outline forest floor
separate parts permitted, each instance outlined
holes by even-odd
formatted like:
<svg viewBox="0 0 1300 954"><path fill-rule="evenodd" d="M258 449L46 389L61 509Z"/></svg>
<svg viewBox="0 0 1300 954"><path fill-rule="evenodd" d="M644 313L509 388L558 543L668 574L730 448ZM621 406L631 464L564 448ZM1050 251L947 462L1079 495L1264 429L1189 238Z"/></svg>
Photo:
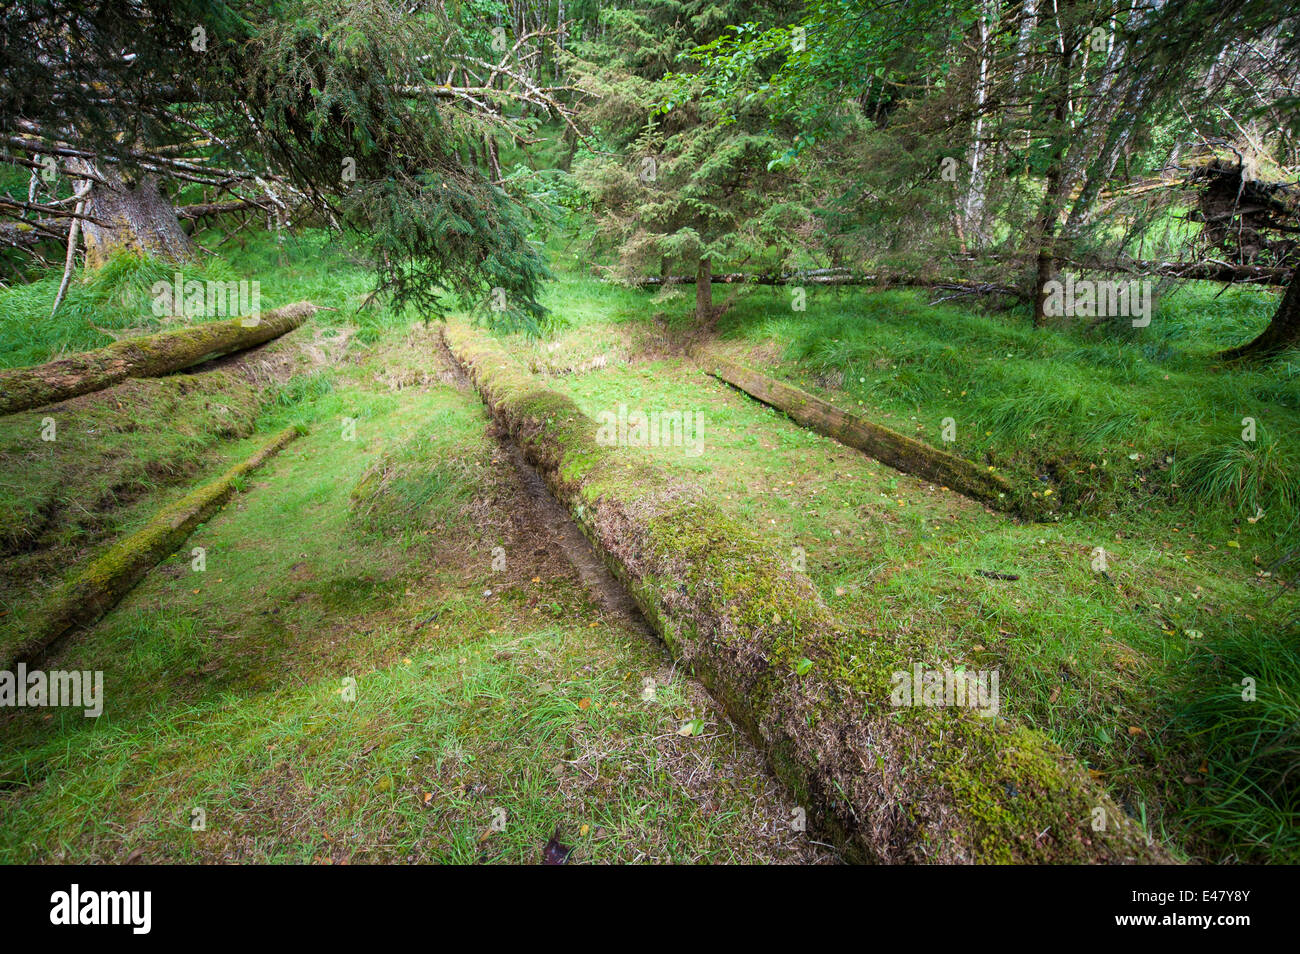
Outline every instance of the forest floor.
<svg viewBox="0 0 1300 954"><path fill-rule="evenodd" d="M54 408L67 442L33 444L46 410L0 420L0 530L4 530L0 629L20 627L58 577L290 423L308 431L248 479L234 499L97 624L57 645L42 666L106 671L106 715L11 709L0 714L0 861L540 861L553 834L582 861L829 861L836 855L795 829L792 799L764 770L761 757L665 652L490 420L438 347L436 324L322 314L309 326L264 349L185 376L125 384ZM1199 318L1205 298L1163 305L1165 339L1138 344L1018 328L1014 319L926 305L914 292L854 292L822 297L804 314L762 291L739 299L707 345L937 447L943 417L958 421L957 451L1061 502L1053 521L1022 523L814 434L700 371L686 350L704 337L677 318L683 303L585 279L560 257L550 303L560 323L541 338L506 336L504 346L593 417L619 408L696 414L699 441L658 448L619 448L699 487L807 573L838 618L919 646L928 661L1000 671L1001 716L1039 728L1088 767L1133 817L1182 860L1297 860L1296 807L1284 790L1241 796L1232 699L1243 674L1258 676L1271 718L1295 719L1294 597L1268 568L1295 537L1295 505L1285 477L1300 445L1300 401L1294 364L1270 375L1203 370L1172 328L1199 319L1239 338L1268 302L1245 295L1216 318ZM365 286L357 270L318 246L309 258L252 248L280 296L354 308ZM0 300L0 341L5 365L48 358L4 320L46 293L42 282ZM1259 417L1269 450L1238 466L1236 486L1215 485L1213 460L1238 460L1229 439L1244 413ZM73 316L100 308L97 329L131 325L84 286L70 297ZM100 345L70 321L56 348ZM192 570L192 547L205 550L206 569Z"/></svg>
<svg viewBox="0 0 1300 954"><path fill-rule="evenodd" d="M188 547L165 561L100 623L62 644L42 663L47 669L104 669L109 717L10 709L2 720L0 856L9 861L538 861L553 834L583 861L816 861L833 856L791 828L791 810L753 749L627 610L608 598L612 586L581 550L496 439L476 396L458 388L430 331L420 329L333 365L332 389L292 413L311 430L255 474L234 502L189 539L206 551L206 569L195 573ZM345 417L355 421L355 438L345 439Z"/></svg>

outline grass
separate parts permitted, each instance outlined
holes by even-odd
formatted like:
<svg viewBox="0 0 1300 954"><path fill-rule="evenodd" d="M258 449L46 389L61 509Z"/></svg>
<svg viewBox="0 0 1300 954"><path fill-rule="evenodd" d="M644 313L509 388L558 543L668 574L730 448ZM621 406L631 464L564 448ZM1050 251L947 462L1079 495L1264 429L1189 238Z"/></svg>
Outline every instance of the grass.
<svg viewBox="0 0 1300 954"><path fill-rule="evenodd" d="M1225 369L1212 361L1215 351L1251 335L1276 307L1273 295L1253 289L1233 289L1216 299L1199 287L1188 287L1162 298L1149 328L1121 332L1068 325L1036 332L1019 312L995 317L950 305L930 306L915 292L814 292L806 313L787 312L765 294L750 295L724 319L723 335L743 348L775 342L778 372L832 389L877 420L1027 479L1051 482L1064 509L1077 512L1128 511L1163 501L1202 504L1229 518L1245 518L1263 508L1282 539L1300 538L1300 511L1292 473L1300 461L1300 360L1293 358L1265 369ZM947 446L941 439L942 421L948 417L956 424L957 441ZM1245 440L1243 418L1253 420L1255 433Z"/></svg>
<svg viewBox="0 0 1300 954"><path fill-rule="evenodd" d="M60 309L51 317L50 312L61 278L60 270L48 270L31 283L15 285L0 291L0 368L40 364L61 354L107 346L119 335L149 333L176 326L181 319L155 315L152 288L156 282L172 283L178 270L185 281L248 281L260 284L260 306L265 312L303 299L334 310L317 314L313 323L318 327L352 325L363 341L374 342L385 329L404 326L408 319L378 305L357 311L372 287L370 278L345 239L315 229L276 240L262 232L247 240L235 234L230 241L192 264L177 266L127 253L117 254L98 272L74 280ZM196 236L198 243L217 245L221 236L207 231ZM228 316L196 314L184 322L215 320Z"/></svg>
<svg viewBox="0 0 1300 954"><path fill-rule="evenodd" d="M222 366L156 379L129 380L109 390L0 420L0 551L6 559L0 578L0 630L20 627L61 575L117 536L128 533L202 477L219 472L244 450L243 440L312 415L301 410L328 393L333 383L328 354L339 346L320 339L321 333L369 338L398 319L384 311L367 312L345 328L342 311L319 312L308 328L264 347L243 367ZM171 281L174 266L129 254L118 254L97 272L74 280L67 300L53 319L47 317L61 276L52 271L34 282L0 290L0 366L43 362L62 352L99 347L124 334L154 331L176 321L153 315L151 288L155 281ZM182 270L186 278L261 281L263 306L269 308L307 297L351 313L363 295L366 279L342 245L314 232L277 244L267 235ZM291 266L277 264L286 254L302 264Z"/></svg>
<svg viewBox="0 0 1300 954"><path fill-rule="evenodd" d="M304 331L349 339L341 359L250 382L213 377L182 391L188 376L124 385L127 401L90 398L60 425L59 443L38 442L41 413L0 421L0 512L13 528L43 526L41 546L6 558L9 575L39 589L273 429L296 423L311 431L243 485L237 498L92 630L61 647L48 667L104 669L109 709L97 722L51 710L0 714L0 860L266 860L534 860L556 827L584 860L803 860L822 857L784 825L790 810L737 733L643 636L597 606L558 559L492 441L477 403L442 380L430 332L380 308L356 313L370 280L343 243L312 232L276 244L270 237L230 238L195 276L261 280L263 308L307 298L329 306ZM999 669L1004 715L1042 729L1094 771L1121 803L1180 857L1212 861L1296 861L1297 621L1293 594L1278 587L1297 536L1297 362L1260 370L1217 367L1212 353L1255 334L1273 306L1268 293L1235 289L1218 298L1194 285L1163 298L1148 329L1029 328L1024 314L989 315L908 292L813 291L807 312L791 313L783 291L742 294L721 324L723 350L891 427L940 445L943 418L957 421L956 452L1038 486L1063 503L1055 523L1017 524L822 438L698 372L681 357L688 301L594 282L572 251L553 245L557 274L546 303L565 325L543 338L510 337L508 347L591 414L618 407L703 412L705 453L627 449L692 482L807 572L836 616L933 664ZM127 259L75 287L55 320L46 320L58 276L0 291L0 367L29 363L159 326L148 304L155 264ZM9 612L27 604L22 586L5 595ZM205 549L207 571L193 573L191 546ZM699 717L704 735L678 736L677 729ZM206 810L206 831L190 829L193 808ZM1243 417L1255 419L1255 441L1242 440ZM493 571L494 547L506 554L507 573Z"/></svg>
<svg viewBox="0 0 1300 954"><path fill-rule="evenodd" d="M1292 860L1298 856L1293 841L1259 834L1297 823L1291 778L1268 782L1287 796L1256 797L1267 783L1229 774L1254 733L1272 738L1285 720L1298 648L1293 605L1265 569L1294 534L1294 480L1286 479L1296 420L1289 405L1245 405L1270 422L1242 454L1259 456L1216 470L1208 466L1228 428L1212 418L1215 401L1259 389L1268 372L1227 372L1171 352L1161 373L1132 343L1092 343L1065 330L1036 333L999 318L925 306L912 293L853 293L788 317L782 304L763 292L747 296L726 320L724 345L738 356L812 388L841 405L938 444L941 418L954 416L969 437L957 449L1069 498L1056 523L1019 525L813 434L657 349L659 329L615 313L539 341L508 338L510 348L546 373L590 415L618 407L703 414L706 452L693 458L681 447L636 451L710 489L710 499L765 535L774 551L802 563L835 613L888 641L917 644L922 663L1000 670L1004 714L1044 730L1094 771L1122 804L1179 855L1207 860ZM1205 705L1251 672L1265 672L1275 705L1225 714ZM1228 636L1260 647L1252 662L1229 656L1208 667L1201 656ZM581 315L582 278L554 291L564 312ZM1238 792L1232 812L1257 816L1244 824L1214 802L1225 790ZM1232 742L1203 729L1240 723ZM1098 546L1107 553L1104 572L1094 569ZM610 295L604 287L588 283L592 300ZM1014 582L980 576L984 571L1016 575ZM1164 373L1181 377L1177 387L1165 386ZM1280 759L1295 756L1284 739Z"/></svg>
<svg viewBox="0 0 1300 954"><path fill-rule="evenodd" d="M254 434L258 403L258 389L242 377L221 370L197 375L127 382L105 394L76 399L59 406L5 416L0 421L0 551L5 556L0 578L0 629L21 625L37 598L71 566L82 561L90 550L141 525L157 509L184 493L191 482L234 462L229 453Z"/></svg>
<svg viewBox="0 0 1300 954"><path fill-rule="evenodd" d="M1235 860L1261 857L1300 858L1300 831L1295 824L1300 798L1293 776L1300 758L1300 671L1293 664L1300 633L1229 628L1202 643L1191 662L1199 692L1193 693L1185 709L1178 714L1178 724L1207 751L1216 753L1203 764L1202 786L1187 813L1193 826L1219 834Z"/></svg>
<svg viewBox="0 0 1300 954"><path fill-rule="evenodd" d="M389 667L359 675L355 700L344 699L342 679L181 709L132 729L82 733L46 767L59 784L59 801L34 791L10 817L0 848L7 860L119 860L139 850L148 861L375 862L536 863L553 832L584 861L754 861L753 843L771 839L770 853L778 856L782 843L753 801L764 799L765 779L719 774L731 760L715 724L704 737L686 739L675 733L679 718L698 712L677 676L646 704L636 692L641 675L659 670L654 655L630 645L610 652L609 634L556 625L509 638L488 638L451 652L419 651ZM191 830L196 809L203 811L204 831Z"/></svg>
<svg viewBox="0 0 1300 954"><path fill-rule="evenodd" d="M242 494L88 633L62 647L47 667L104 670L106 714L95 722L56 710L7 712L0 719L6 742L0 763L0 860L352 862L356 861L535 862L554 833L583 861L815 861L823 854L789 826L789 808L736 731L641 632L598 607L548 542L548 529L518 501L513 473L489 438L477 399L411 373L436 363L432 335L418 330L365 347L308 401L267 406L267 427L298 419L311 430L253 476ZM196 574L189 547L203 547L207 569ZM704 731L685 737L677 729L697 718ZM496 546L509 558L504 572L492 569ZM192 830L196 808L203 810L204 830ZM342 419L357 422L349 440Z"/></svg>

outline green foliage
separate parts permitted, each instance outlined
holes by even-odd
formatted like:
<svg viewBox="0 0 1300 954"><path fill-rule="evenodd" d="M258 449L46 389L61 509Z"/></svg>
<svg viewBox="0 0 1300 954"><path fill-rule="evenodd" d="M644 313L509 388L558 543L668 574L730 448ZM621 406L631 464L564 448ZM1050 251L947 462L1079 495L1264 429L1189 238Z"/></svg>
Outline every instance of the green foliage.
<svg viewBox="0 0 1300 954"><path fill-rule="evenodd" d="M413 15L387 0L339 2L284 4L276 17L258 25L238 65L243 71L240 90L257 122L232 129L262 151L329 214L365 234L382 289L399 309L409 303L422 314L441 316L445 307L441 293L450 292L464 302L484 301L497 288L507 296L507 309L494 313L506 325L534 325L543 315L536 296L548 273L544 260L528 238L529 222L515 201L481 169L480 153L493 128L492 116L458 108L444 81L459 65L490 55L491 32L434 7Z"/></svg>
<svg viewBox="0 0 1300 954"><path fill-rule="evenodd" d="M409 6L392 0L275 0L186 0L178 3L102 4L60 0L49 4L20 4L5 20L1 51L0 115L44 122L46 127L73 130L77 142L115 156L124 141L145 150L193 139L197 128L209 144L205 157L239 172L269 168L306 199L317 222L364 238L380 292L400 310L408 304L427 316L441 316L449 298L461 304L485 300L499 288L509 303L488 317L507 326L535 326L544 317L536 296L548 274L544 259L529 241L531 194L497 181L490 154L496 139L529 128L506 83L486 81L476 94L458 90L498 58L485 17L502 9L495 4ZM135 156L120 157L128 172L137 164Z"/></svg>
<svg viewBox="0 0 1300 954"><path fill-rule="evenodd" d="M1300 753L1300 628L1263 633L1231 629L1216 638L1208 639L1193 660L1195 688L1177 723L1206 757L1200 773L1204 784L1188 814L1198 825L1216 832L1223 840L1232 860L1244 862L1274 861L1292 863L1300 859L1300 828L1295 824L1300 811L1300 787L1293 778Z"/></svg>
<svg viewBox="0 0 1300 954"><path fill-rule="evenodd" d="M717 267L733 261L784 260L797 230L807 226L808 214L797 193L794 176L770 163L779 143L759 102L733 110L699 98L702 88L685 76L668 72L694 44L718 37L729 22L730 8L672 1L612 12L604 19L611 36L581 49L578 71L585 85L601 94L586 113L589 123L623 155L591 154L574 169L597 214L596 247L615 250L621 276L630 279L677 265L693 273L699 259L714 259Z"/></svg>

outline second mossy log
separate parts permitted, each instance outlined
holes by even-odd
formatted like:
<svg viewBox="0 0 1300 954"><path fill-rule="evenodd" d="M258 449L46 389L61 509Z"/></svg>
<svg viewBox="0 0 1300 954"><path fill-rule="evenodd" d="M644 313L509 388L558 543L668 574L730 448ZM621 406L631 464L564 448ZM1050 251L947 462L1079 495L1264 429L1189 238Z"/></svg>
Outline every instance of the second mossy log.
<svg viewBox="0 0 1300 954"><path fill-rule="evenodd" d="M938 449L841 409L803 390L722 357L702 355L696 360L708 373L781 411L797 423L858 450L897 470L934 482L999 510L1034 519L1044 516L1047 509L988 467Z"/></svg>
<svg viewBox="0 0 1300 954"><path fill-rule="evenodd" d="M103 554L58 586L45 600L33 623L23 632L0 640L0 670L12 669L17 662L31 662L74 627L91 625L103 616L155 566L176 550L197 526L211 517L231 497L239 480L256 469L299 435L297 428L289 427L279 432L247 458L226 471L221 477L202 486L160 511L143 528L108 548Z"/></svg>
<svg viewBox="0 0 1300 954"><path fill-rule="evenodd" d="M313 303L303 301L254 317L233 318L119 341L104 348L74 354L41 365L0 371L0 414L32 409L111 386L131 377L155 377L176 372L214 358L260 345L296 328L318 309Z"/></svg>

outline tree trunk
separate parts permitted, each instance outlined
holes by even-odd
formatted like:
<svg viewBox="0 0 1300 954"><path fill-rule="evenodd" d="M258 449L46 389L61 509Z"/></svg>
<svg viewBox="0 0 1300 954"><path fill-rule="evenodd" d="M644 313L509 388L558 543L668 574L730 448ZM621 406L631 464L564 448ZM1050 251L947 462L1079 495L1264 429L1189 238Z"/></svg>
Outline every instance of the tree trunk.
<svg viewBox="0 0 1300 954"><path fill-rule="evenodd" d="M1035 327L1042 327L1047 323L1046 302L1050 296L1046 286L1053 279L1055 272L1055 265L1054 254L1051 248L1052 237L1044 233L1038 253L1035 286L1035 311L1033 323Z"/></svg>
<svg viewBox="0 0 1300 954"><path fill-rule="evenodd" d="M724 358L703 355L699 363L705 371L762 402L783 412L800 425L857 449L893 468L942 485L997 509L1021 514L1029 519L1041 518L1043 510L1032 497L1017 490L1004 478L967 459L942 451L861 417L849 413L807 392Z"/></svg>
<svg viewBox="0 0 1300 954"><path fill-rule="evenodd" d="M713 313L711 283L711 260L708 256L699 258L696 279L696 320L702 324L706 323L711 320Z"/></svg>
<svg viewBox="0 0 1300 954"><path fill-rule="evenodd" d="M669 493L646 493L640 488L665 486L661 470L605 444L596 425L568 396L550 390L486 335L463 324L448 323L442 338L480 392L495 421L537 466L546 483L628 590L676 659L690 661L692 671L766 755L781 779L800 795L809 831L834 839L851 861L902 863L1006 862L1167 863L1168 855L1116 806L1079 763L1065 756L1040 733L983 719L968 706L930 706L897 693L900 682L889 663L896 658L902 677L921 681L921 666L902 652L882 654L857 683L843 678L852 644L807 577L779 559L772 544L686 485ZM1019 792L1014 809L988 810L989 792ZM884 701L911 706L906 719ZM720 586L719 571L735 579Z"/></svg>
<svg viewBox="0 0 1300 954"><path fill-rule="evenodd" d="M987 188L987 175L985 164L987 145L984 139L985 111L989 96L990 80L990 47L994 22L998 13L997 3L983 0L979 25L979 61L975 103L975 119L970 156L970 180L969 187L957 219L959 244L964 253L969 239L977 248L985 245L984 216Z"/></svg>
<svg viewBox="0 0 1300 954"><path fill-rule="evenodd" d="M1258 337L1246 344L1221 353L1219 357L1225 360L1264 360L1275 357L1285 350L1300 345L1300 283L1293 275L1281 303L1267 327Z"/></svg>
<svg viewBox="0 0 1300 954"><path fill-rule="evenodd" d="M257 346L297 328L318 309L311 302L298 302L265 314L206 323L153 335L122 339L105 348L73 354L42 365L0 371L0 415L41 406L110 387L128 378L157 377L179 371L210 359Z"/></svg>
<svg viewBox="0 0 1300 954"><path fill-rule="evenodd" d="M1046 322L1047 283L1053 279L1055 272L1058 220L1063 203L1067 177L1064 167L1069 131L1066 127L1069 114L1070 81L1074 48L1067 47L1061 52L1058 97L1053 113L1053 135L1056 140L1051 161L1046 176L1046 184L1039 222L1039 240L1036 277L1034 327L1042 327Z"/></svg>
<svg viewBox="0 0 1300 954"><path fill-rule="evenodd" d="M83 223L86 265L89 270L102 266L116 250L122 249L154 255L168 261L177 262L190 258L194 251L170 201L160 191L156 177L145 173L136 181L126 181L115 165L88 166L103 182L96 182L91 189L85 212L90 220Z"/></svg>

